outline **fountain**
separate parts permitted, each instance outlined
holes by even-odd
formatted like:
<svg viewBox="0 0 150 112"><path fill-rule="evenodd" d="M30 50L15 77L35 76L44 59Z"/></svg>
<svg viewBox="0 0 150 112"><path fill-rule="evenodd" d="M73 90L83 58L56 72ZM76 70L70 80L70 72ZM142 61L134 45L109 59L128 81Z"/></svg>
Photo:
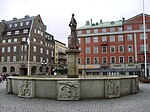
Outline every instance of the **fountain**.
<svg viewBox="0 0 150 112"><path fill-rule="evenodd" d="M61 100L74 100L89 99L114 98L129 94L134 94L138 92L139 88L138 77L136 76L119 76L111 77L107 76L101 77L95 78L97 77L85 78L80 78L78 75L78 54L80 53L77 35L76 32L76 27L77 23L74 17L74 14L72 14L72 17L69 25L71 29L71 36L69 40L69 48L66 52L68 56L68 77L66 78L48 78L28 77L11 76L7 78L6 88L6 92L9 94L15 94L19 96L17 97L34 98L45 98Z"/></svg>

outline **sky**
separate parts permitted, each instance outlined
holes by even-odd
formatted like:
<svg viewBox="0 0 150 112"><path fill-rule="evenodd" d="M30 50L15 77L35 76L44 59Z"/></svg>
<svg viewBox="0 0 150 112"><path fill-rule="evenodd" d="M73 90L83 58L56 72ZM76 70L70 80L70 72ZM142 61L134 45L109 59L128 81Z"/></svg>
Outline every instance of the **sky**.
<svg viewBox="0 0 150 112"><path fill-rule="evenodd" d="M143 0L0 0L0 20L4 20L8 21L15 17L18 18L23 18L25 15L34 16L40 15L45 25L47 25L47 32L53 35L55 39L64 43L67 44L67 39L70 34L70 29L68 25L70 21L72 13L76 14L75 15L75 19L77 20L77 27L79 27L84 26L87 20L91 20L92 18L93 23L99 22L101 19L105 22L106 21L114 21L121 20L123 16L126 19L128 19L139 14L143 12L142 6L142 2ZM144 0L145 11L145 13L150 15L150 9L149 4L150 6L150 0Z"/></svg>

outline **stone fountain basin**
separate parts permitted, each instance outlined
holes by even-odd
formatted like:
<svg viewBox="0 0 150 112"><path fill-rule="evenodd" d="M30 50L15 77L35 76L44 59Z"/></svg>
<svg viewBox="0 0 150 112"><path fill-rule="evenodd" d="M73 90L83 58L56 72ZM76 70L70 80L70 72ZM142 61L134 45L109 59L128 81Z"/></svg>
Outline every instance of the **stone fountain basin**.
<svg viewBox="0 0 150 112"><path fill-rule="evenodd" d="M6 88L6 92L10 94L14 94L19 96L17 97L34 98L44 98L62 100L74 100L91 99L114 98L119 97L124 95L133 94L137 93L139 89L138 76L122 76L108 77L88 78L46 78L26 77L18 77L11 76L7 78Z"/></svg>

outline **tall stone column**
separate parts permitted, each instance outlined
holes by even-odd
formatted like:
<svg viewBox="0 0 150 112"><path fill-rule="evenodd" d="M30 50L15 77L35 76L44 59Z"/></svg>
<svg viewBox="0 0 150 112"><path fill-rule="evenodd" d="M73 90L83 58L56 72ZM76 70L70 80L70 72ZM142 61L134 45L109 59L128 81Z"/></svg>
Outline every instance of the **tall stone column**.
<svg viewBox="0 0 150 112"><path fill-rule="evenodd" d="M68 66L68 78L78 78L78 56L80 52L80 50L76 49L71 49L66 51L68 58L67 62Z"/></svg>

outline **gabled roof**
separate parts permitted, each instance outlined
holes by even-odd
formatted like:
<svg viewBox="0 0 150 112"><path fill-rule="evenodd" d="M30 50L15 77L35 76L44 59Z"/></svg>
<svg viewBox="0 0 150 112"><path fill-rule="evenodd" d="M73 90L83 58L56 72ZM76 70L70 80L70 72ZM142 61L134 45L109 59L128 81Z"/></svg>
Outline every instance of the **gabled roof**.
<svg viewBox="0 0 150 112"><path fill-rule="evenodd" d="M81 27L77 28L77 30L86 29L99 28L113 27L116 26L122 26L123 25L123 21L121 20L119 21L112 21L99 23L86 25Z"/></svg>
<svg viewBox="0 0 150 112"><path fill-rule="evenodd" d="M143 17L143 13L139 14L133 17L126 20L125 19L125 23L133 20L139 17ZM146 14L145 15L145 16L150 17L150 15Z"/></svg>

